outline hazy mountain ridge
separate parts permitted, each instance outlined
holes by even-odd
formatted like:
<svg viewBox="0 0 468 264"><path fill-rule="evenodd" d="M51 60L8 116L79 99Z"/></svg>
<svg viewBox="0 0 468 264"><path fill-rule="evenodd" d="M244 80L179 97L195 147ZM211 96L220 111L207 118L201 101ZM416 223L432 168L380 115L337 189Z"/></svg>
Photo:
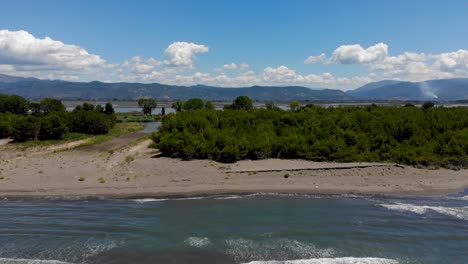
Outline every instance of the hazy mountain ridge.
<svg viewBox="0 0 468 264"><path fill-rule="evenodd" d="M267 100L280 101L303 100L351 100L351 96L340 90L322 89L324 90L316 90L298 86L276 87L262 86L258 86L235 88L225 88L201 85L189 86L184 86L168 85L156 83L145 84L141 83L105 83L96 81L90 82L74 82L50 80L28 79L21 78L14 81L4 82L0 80L0 93L13 94L17 94L33 100L49 97L72 100L84 99L89 100L111 100L115 99L124 100L132 100L146 96L150 96L162 100L185 100L196 97L204 100L225 101L230 101L241 95L245 95L250 97L254 100ZM8 80L16 80L12 78Z"/></svg>
<svg viewBox="0 0 468 264"><path fill-rule="evenodd" d="M12 83L26 81L39 81L39 79L31 77L19 77L2 74L0 72L0 83Z"/></svg>
<svg viewBox="0 0 468 264"><path fill-rule="evenodd" d="M449 101L454 100L468 100L468 78L455 78L451 79L430 80L422 82L387 81L376 82L365 85L357 89L347 92L350 95L357 99L376 100L389 100L393 99L408 100L445 100Z"/></svg>
<svg viewBox="0 0 468 264"><path fill-rule="evenodd" d="M392 80L387 80L369 83L359 88L346 92L340 90L309 88L298 86L275 87L269 86L257 86L233 88L226 88L203 85L186 86L168 85L156 83L129 83L125 82L111 83L105 83L97 81L89 82L74 82L55 80L42 80L35 78L18 77L0 74L0 93L11 94L17 94L33 100L49 97L68 100L111 100L115 99L124 100L133 100L141 97L150 96L160 100L185 100L196 97L204 100L229 101L241 95L249 96L254 100L265 101L269 100L278 101L304 100L317 101L325 100L334 101L359 100L390 100L394 99L403 100L444 100L448 101L459 100L468 100L468 78L430 80L423 82L408 82Z"/></svg>

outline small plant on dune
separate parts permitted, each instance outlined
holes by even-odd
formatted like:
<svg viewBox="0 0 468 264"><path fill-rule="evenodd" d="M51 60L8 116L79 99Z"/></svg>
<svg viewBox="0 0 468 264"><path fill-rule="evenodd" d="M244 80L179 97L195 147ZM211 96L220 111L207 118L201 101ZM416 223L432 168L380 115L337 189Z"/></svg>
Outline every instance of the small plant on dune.
<svg viewBox="0 0 468 264"><path fill-rule="evenodd" d="M38 173L41 174L44 172L41 170L39 170Z"/></svg>
<svg viewBox="0 0 468 264"><path fill-rule="evenodd" d="M98 179L100 183L104 183L107 181L102 177L101 177Z"/></svg>
<svg viewBox="0 0 468 264"><path fill-rule="evenodd" d="M6 179L4 177L4 176L0 176L0 180Z"/></svg>
<svg viewBox="0 0 468 264"><path fill-rule="evenodd" d="M84 177L80 177L78 180L82 182L83 181L85 181L85 178Z"/></svg>
<svg viewBox="0 0 468 264"><path fill-rule="evenodd" d="M132 162L133 160L134 162L135 157L132 155L128 155L127 157L126 155L125 161L128 163Z"/></svg>
<svg viewBox="0 0 468 264"><path fill-rule="evenodd" d="M284 176L284 178L289 178L290 174L289 173L285 173Z"/></svg>

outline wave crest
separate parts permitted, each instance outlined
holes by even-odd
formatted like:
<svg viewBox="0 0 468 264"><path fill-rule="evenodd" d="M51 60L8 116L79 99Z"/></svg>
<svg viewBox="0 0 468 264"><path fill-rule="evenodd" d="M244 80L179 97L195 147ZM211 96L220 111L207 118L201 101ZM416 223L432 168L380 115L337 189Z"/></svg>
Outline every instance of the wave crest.
<svg viewBox="0 0 468 264"><path fill-rule="evenodd" d="M392 204L378 204L386 209L400 211L405 211L421 215L431 212L434 212L452 217L463 220L468 220L468 207L450 207L436 206L418 205L399 203Z"/></svg>
<svg viewBox="0 0 468 264"><path fill-rule="evenodd" d="M192 247L203 248L208 246L211 242L209 238L205 237L188 237L184 242L190 246Z"/></svg>
<svg viewBox="0 0 468 264"><path fill-rule="evenodd" d="M335 250L331 248L320 249L313 244L301 242L296 240L284 239L279 240L257 241L241 238L236 239L231 239L225 240L226 246L227 246L226 253L234 257L238 262L256 259L286 259L290 257L305 259L331 257L335 254Z"/></svg>

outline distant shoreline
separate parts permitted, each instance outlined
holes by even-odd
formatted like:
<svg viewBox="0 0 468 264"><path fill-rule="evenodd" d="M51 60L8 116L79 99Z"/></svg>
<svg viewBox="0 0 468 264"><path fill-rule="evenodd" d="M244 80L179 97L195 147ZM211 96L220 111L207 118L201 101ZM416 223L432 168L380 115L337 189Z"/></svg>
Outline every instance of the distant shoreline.
<svg viewBox="0 0 468 264"><path fill-rule="evenodd" d="M21 152L0 163L0 197L14 199L18 198L35 199L48 198L52 199L88 197L119 198L123 199L185 197L234 194L275 193L323 195L344 195L349 194L399 196L437 196L457 193L468 187L468 169L463 169L458 171L443 169L433 170L417 168L395 164L377 163L338 163L314 162L303 160L285 160L277 159L241 161L233 164L228 164L205 160L182 161L177 159L155 157L155 150L147 147L151 140L147 140L120 148L109 150L97 147L91 150L79 148L62 152L37 155L27 152Z"/></svg>

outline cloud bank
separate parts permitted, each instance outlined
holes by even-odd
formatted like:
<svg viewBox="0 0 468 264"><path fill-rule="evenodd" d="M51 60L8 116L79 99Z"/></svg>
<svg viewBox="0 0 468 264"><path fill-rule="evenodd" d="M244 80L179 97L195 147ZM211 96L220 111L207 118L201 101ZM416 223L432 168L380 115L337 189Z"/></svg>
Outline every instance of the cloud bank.
<svg viewBox="0 0 468 264"><path fill-rule="evenodd" d="M26 31L18 31L0 30L0 73L22 76L75 81L87 81L91 80L110 81L155 82L180 85L204 84L231 87L258 85L283 86L288 85L298 85L321 88L353 89L369 82L385 79L392 79L410 81L420 81L439 78L468 77L468 50L460 50L436 54L429 54L414 52L406 52L399 54L391 54L389 45L381 42L374 45L364 46L360 44L342 45L334 49L329 56L324 53L307 57L303 62L307 64L323 64L321 72L302 73L291 67L280 63L258 69L245 62L228 62L210 70L201 71L197 67L198 56L210 52L209 47L203 44L188 42L171 42L158 58L136 55L122 62L109 63L100 56L74 44L67 44L49 37L39 38ZM338 76L333 73L339 67L353 67L352 73L359 72L359 75ZM156 55L162 51L155 51Z"/></svg>

